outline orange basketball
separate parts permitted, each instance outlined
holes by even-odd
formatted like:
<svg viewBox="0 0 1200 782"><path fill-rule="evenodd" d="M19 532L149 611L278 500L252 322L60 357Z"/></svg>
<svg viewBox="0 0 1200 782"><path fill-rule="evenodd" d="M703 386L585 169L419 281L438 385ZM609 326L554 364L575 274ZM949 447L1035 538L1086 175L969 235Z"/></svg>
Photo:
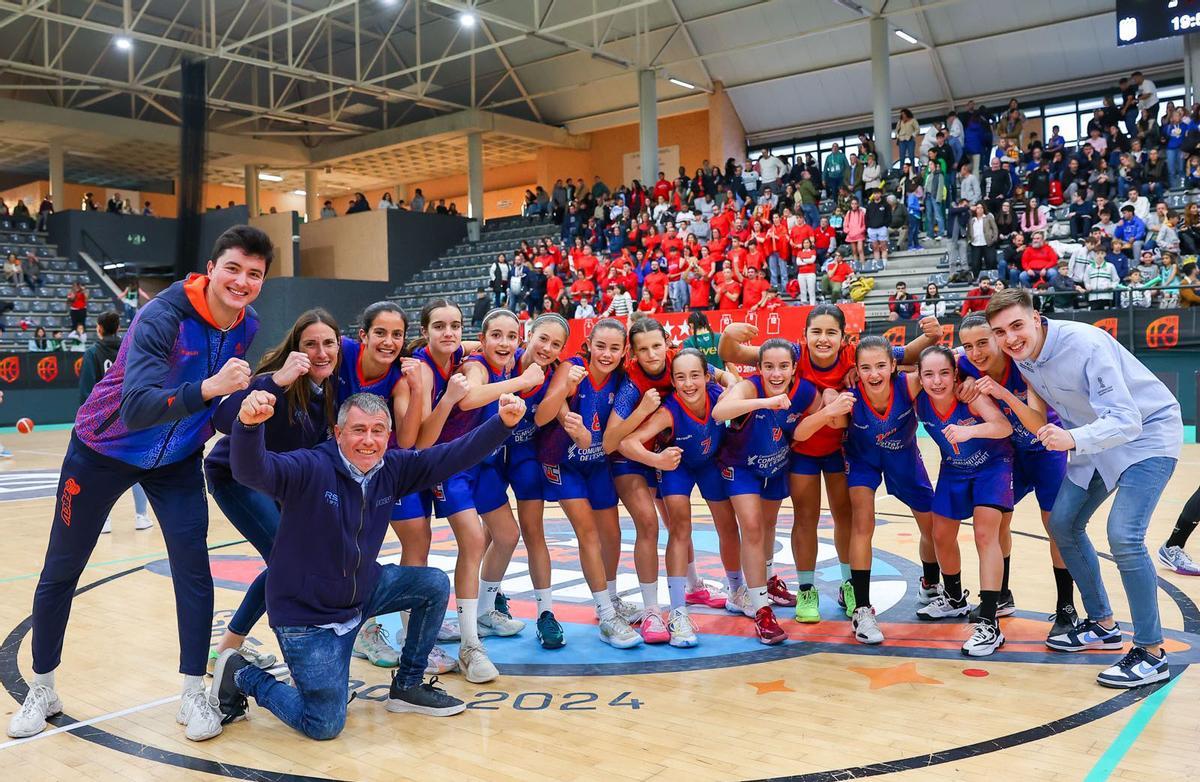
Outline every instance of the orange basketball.
<svg viewBox="0 0 1200 782"><path fill-rule="evenodd" d="M27 434L33 431L34 427L34 422L29 417L23 417L16 422L16 427L17 431L23 434Z"/></svg>

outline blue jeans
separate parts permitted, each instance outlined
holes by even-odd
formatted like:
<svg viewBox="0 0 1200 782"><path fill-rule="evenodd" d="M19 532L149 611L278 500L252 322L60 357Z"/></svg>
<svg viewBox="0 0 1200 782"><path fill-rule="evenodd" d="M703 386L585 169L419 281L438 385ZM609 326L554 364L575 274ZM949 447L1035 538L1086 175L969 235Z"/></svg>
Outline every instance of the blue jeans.
<svg viewBox="0 0 1200 782"><path fill-rule="evenodd" d="M1173 149L1169 148L1166 151L1166 161L1168 170L1169 180L1168 187L1173 188L1178 187L1179 181L1183 174L1183 169L1182 150L1178 148Z"/></svg>
<svg viewBox="0 0 1200 782"><path fill-rule="evenodd" d="M954 154L954 167L956 167L963 154L963 143L958 137L950 136L947 141ZM953 166L951 173L953 173Z"/></svg>
<svg viewBox="0 0 1200 782"><path fill-rule="evenodd" d="M907 159L910 160L915 159L915 139L910 139L905 141L898 141L898 145L899 161L902 162Z"/></svg>
<svg viewBox="0 0 1200 782"><path fill-rule="evenodd" d="M340 734L346 721L350 657L357 627L339 636L333 629L310 626L279 626L274 629L295 686L284 684L262 669L250 665L237 673L235 680L238 688L289 726L316 740L329 740ZM428 657L445 616L450 587L447 575L437 568L390 565L382 566L379 579L370 597L363 606L363 618L405 610L411 611L396 678L402 688L414 686L422 681Z"/></svg>
<svg viewBox="0 0 1200 782"><path fill-rule="evenodd" d="M210 481L210 491L218 506L238 532L244 536L264 560L268 560L279 525L280 515L278 507L271 497L231 480L215 479ZM265 612L265 584L267 572L264 568L253 580L229 624L229 630L238 635L247 636Z"/></svg>
<svg viewBox="0 0 1200 782"><path fill-rule="evenodd" d="M932 195L926 195L925 200L926 212L925 217L926 221L927 233L932 235L935 224L939 235L943 237L946 233L945 215L943 203Z"/></svg>
<svg viewBox="0 0 1200 782"><path fill-rule="evenodd" d="M908 246L910 249L919 248L919 234L921 226L921 217L910 212L908 215Z"/></svg>
<svg viewBox="0 0 1200 782"><path fill-rule="evenodd" d="M1049 284L1052 280L1058 276L1058 271L1054 268L1044 269L1044 277L1038 272L1031 273L1024 271L1020 272L1018 279L1021 287L1032 288L1035 281L1039 279L1043 279Z"/></svg>
<svg viewBox="0 0 1200 782"><path fill-rule="evenodd" d="M780 291L784 291L787 283L788 271L788 264L781 257L778 253L771 253L768 257L768 267L770 283Z"/></svg>
<svg viewBox="0 0 1200 782"><path fill-rule="evenodd" d="M1000 279L1004 280L1007 285L1011 287L1019 284L1020 276L1021 273L1019 267L1015 265L1010 267L1005 257L1000 255L997 262L997 269Z"/></svg>
<svg viewBox="0 0 1200 782"><path fill-rule="evenodd" d="M826 192L829 198L836 200L844 177L839 173L838 175L826 175L824 183Z"/></svg>
<svg viewBox="0 0 1200 782"><path fill-rule="evenodd" d="M1154 564L1145 545L1145 537L1151 515L1177 464L1176 458L1152 457L1129 466L1118 478L1114 503L1108 514L1107 533L1110 548L1123 582L1134 626L1134 645L1149 646L1163 643L1157 600L1157 577ZM1078 588L1088 616L1097 619L1112 616L1112 611L1103 582L1098 557L1085 529L1092 515L1112 493L1097 471L1086 489L1064 479L1049 519L1050 531Z"/></svg>
<svg viewBox="0 0 1200 782"><path fill-rule="evenodd" d="M817 227L820 218L819 211L816 205L808 204L801 204L801 209L805 220L808 225L813 228Z"/></svg>

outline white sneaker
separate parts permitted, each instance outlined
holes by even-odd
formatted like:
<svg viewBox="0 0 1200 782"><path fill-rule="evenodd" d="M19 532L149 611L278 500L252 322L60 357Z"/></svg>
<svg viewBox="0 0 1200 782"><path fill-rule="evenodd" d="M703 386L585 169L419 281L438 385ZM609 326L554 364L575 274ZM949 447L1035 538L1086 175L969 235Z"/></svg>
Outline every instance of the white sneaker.
<svg viewBox="0 0 1200 782"><path fill-rule="evenodd" d="M518 634L523 628L525 623L513 618L494 609L489 612L478 617L477 624L480 637L496 636L507 637Z"/></svg>
<svg viewBox="0 0 1200 782"><path fill-rule="evenodd" d="M222 734L222 716L219 710L217 698L211 696L206 689L187 691L182 696L180 708L176 718L178 723L186 726L185 736L193 741L204 741Z"/></svg>
<svg viewBox="0 0 1200 782"><path fill-rule="evenodd" d="M639 622L643 614L643 608L628 602L618 597L612 597L612 604L618 615L622 617L628 624L635 624Z"/></svg>
<svg viewBox="0 0 1200 782"><path fill-rule="evenodd" d="M23 738L35 735L43 731L47 726L46 720L62 713L62 703L54 688L42 685L33 685L29 690L25 699L20 708L12 717L6 734L13 738Z"/></svg>
<svg viewBox="0 0 1200 782"><path fill-rule="evenodd" d="M137 514L135 517L135 530L139 531L148 529L152 527L153 523L146 514Z"/></svg>
<svg viewBox="0 0 1200 782"><path fill-rule="evenodd" d="M428 657L425 672L426 675L439 675L452 672L458 669L458 664L457 660L449 655L445 650L438 646L434 646Z"/></svg>
<svg viewBox="0 0 1200 782"><path fill-rule="evenodd" d="M112 523L110 518L106 518L101 530L101 534L108 534L112 532Z"/></svg>
<svg viewBox="0 0 1200 782"><path fill-rule="evenodd" d="M352 655L361 659L365 659L377 667L393 668L399 666L399 653L391 647L387 640L387 633L374 619L370 619L362 625L354 641L352 649Z"/></svg>
<svg viewBox="0 0 1200 782"><path fill-rule="evenodd" d="M256 667L266 670L274 668L279 660L275 655L265 652L260 652L245 644L238 648L238 653L246 660Z"/></svg>
<svg viewBox="0 0 1200 782"><path fill-rule="evenodd" d="M754 618L754 612L751 604L746 586L743 584L735 591L727 597L725 608L728 612Z"/></svg>
<svg viewBox="0 0 1200 782"><path fill-rule="evenodd" d="M682 608L677 608L670 611L667 624L670 635L670 645L679 648L691 648L699 644L695 626L686 610Z"/></svg>
<svg viewBox="0 0 1200 782"><path fill-rule="evenodd" d="M625 649L634 647L643 643L643 637L633 629L626 620L618 614L609 619L601 620L599 624L600 637L601 641L615 648Z"/></svg>
<svg viewBox="0 0 1200 782"><path fill-rule="evenodd" d="M874 609L869 606L860 606L855 609L851 620L855 638L860 642L869 645L880 644L885 640L877 621Z"/></svg>
<svg viewBox="0 0 1200 782"><path fill-rule="evenodd" d="M1000 630L998 624L993 621L983 620L974 625L971 637L963 645L961 649L963 655L974 657L988 656L1004 645L1006 639Z"/></svg>
<svg viewBox="0 0 1200 782"><path fill-rule="evenodd" d="M947 618L968 616L971 607L967 600L968 590L963 590L961 598L957 600L953 600L944 592L936 596L926 605L916 611L918 618L925 620L938 620Z"/></svg>
<svg viewBox="0 0 1200 782"><path fill-rule="evenodd" d="M940 582L929 587L925 587L923 579L919 582L917 593L917 601L920 606L928 605L931 602L939 595L944 594L944 588Z"/></svg>
<svg viewBox="0 0 1200 782"><path fill-rule="evenodd" d="M499 676L499 672L488 656L482 645L464 645L460 646L458 661L459 666L465 678L471 683L484 683L494 680Z"/></svg>

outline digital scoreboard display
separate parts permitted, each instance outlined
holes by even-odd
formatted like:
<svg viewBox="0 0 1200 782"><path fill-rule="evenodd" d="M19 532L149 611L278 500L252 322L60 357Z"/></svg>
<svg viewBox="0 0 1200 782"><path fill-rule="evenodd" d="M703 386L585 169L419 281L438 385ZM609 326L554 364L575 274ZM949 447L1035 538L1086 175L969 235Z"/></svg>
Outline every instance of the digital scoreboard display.
<svg viewBox="0 0 1200 782"><path fill-rule="evenodd" d="M1200 0L1116 0L1116 32L1118 45L1130 45L1158 39L1200 32Z"/></svg>

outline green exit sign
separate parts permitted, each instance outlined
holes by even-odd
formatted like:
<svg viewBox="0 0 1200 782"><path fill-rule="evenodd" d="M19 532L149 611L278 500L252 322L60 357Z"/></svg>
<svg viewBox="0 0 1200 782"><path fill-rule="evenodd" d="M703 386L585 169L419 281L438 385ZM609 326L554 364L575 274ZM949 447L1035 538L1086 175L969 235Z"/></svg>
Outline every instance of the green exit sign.
<svg viewBox="0 0 1200 782"><path fill-rule="evenodd" d="M137 246L144 245L147 241L146 236L141 234L129 234L127 237L127 242L132 245Z"/></svg>

